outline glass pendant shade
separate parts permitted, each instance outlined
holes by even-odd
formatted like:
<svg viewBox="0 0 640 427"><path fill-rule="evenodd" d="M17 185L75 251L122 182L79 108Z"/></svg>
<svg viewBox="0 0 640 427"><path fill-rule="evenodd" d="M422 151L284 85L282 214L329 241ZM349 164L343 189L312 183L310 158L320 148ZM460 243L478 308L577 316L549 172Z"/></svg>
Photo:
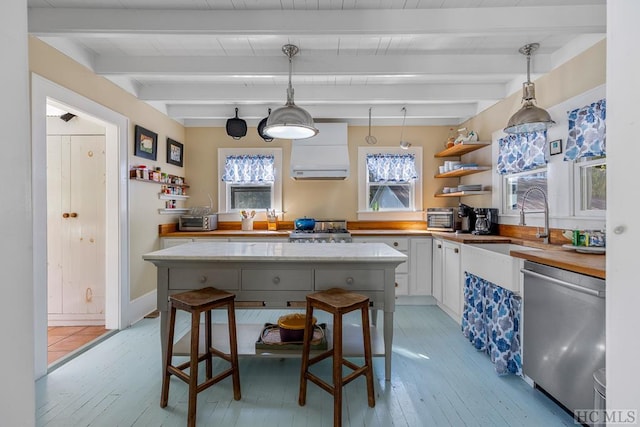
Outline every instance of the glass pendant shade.
<svg viewBox="0 0 640 427"><path fill-rule="evenodd" d="M514 114L510 118L507 125L504 129L504 133L514 134L539 131L543 131L555 124L547 111L535 105L535 86L530 80L530 61L531 53L540 47L538 43L533 43L524 46L518 51L527 57L527 81L523 83L523 101L524 105Z"/></svg>
<svg viewBox="0 0 640 427"><path fill-rule="evenodd" d="M298 52L298 48L293 45L285 45L282 49L289 59L289 85L287 91L287 101L285 105L273 111L268 118L264 131L265 134L273 138L288 139L305 139L316 135L320 131L315 127L313 119L309 113L302 108L295 105L294 100L294 90L291 83L292 65L292 57Z"/></svg>

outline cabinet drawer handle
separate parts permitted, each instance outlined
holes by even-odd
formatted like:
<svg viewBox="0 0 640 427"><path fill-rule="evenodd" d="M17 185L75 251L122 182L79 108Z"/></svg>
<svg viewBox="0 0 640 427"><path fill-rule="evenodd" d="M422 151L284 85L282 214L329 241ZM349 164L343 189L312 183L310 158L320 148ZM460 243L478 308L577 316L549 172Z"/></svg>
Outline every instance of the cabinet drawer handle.
<svg viewBox="0 0 640 427"><path fill-rule="evenodd" d="M395 282L395 287L398 288L398 286L399 286L397 282Z"/></svg>
<svg viewBox="0 0 640 427"><path fill-rule="evenodd" d="M397 242L393 242L393 246L396 247L400 246L399 245L399 243Z"/></svg>
<svg viewBox="0 0 640 427"><path fill-rule="evenodd" d="M347 277L346 279L346 283L349 285L353 285L354 281L353 277Z"/></svg>
<svg viewBox="0 0 640 427"><path fill-rule="evenodd" d="M78 214L74 212L69 215L73 218L74 218L78 216Z"/></svg>
<svg viewBox="0 0 640 427"><path fill-rule="evenodd" d="M441 243L440 245L439 243L437 246L438 249L441 249L442 247Z"/></svg>
<svg viewBox="0 0 640 427"><path fill-rule="evenodd" d="M457 248L455 248L454 251L454 253L459 253L459 249Z"/></svg>
<svg viewBox="0 0 640 427"><path fill-rule="evenodd" d="M203 276L200 277L199 282L202 283L206 283L208 279L208 277L203 275Z"/></svg>
<svg viewBox="0 0 640 427"><path fill-rule="evenodd" d="M63 213L62 216L63 218L67 218L69 217L69 213Z"/></svg>
<svg viewBox="0 0 640 427"><path fill-rule="evenodd" d="M276 276L272 278L272 283L275 284L279 284L281 280L279 277L280 276Z"/></svg>

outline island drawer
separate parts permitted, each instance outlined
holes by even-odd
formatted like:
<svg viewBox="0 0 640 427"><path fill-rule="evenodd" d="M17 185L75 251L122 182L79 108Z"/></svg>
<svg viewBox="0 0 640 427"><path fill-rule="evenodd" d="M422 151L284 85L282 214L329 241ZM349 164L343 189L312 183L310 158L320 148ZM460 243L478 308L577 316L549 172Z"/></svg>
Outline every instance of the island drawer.
<svg viewBox="0 0 640 427"><path fill-rule="evenodd" d="M368 269L353 269L345 270L333 269L329 270L319 269L315 269L315 291L323 290L335 287L356 291L360 290L365 291L384 291L384 270Z"/></svg>
<svg viewBox="0 0 640 427"><path fill-rule="evenodd" d="M197 289L210 286L218 289L233 290L238 290L240 281L239 278L239 270L235 269L213 268L178 268L174 267L169 269L169 277L170 289Z"/></svg>
<svg viewBox="0 0 640 427"><path fill-rule="evenodd" d="M312 274L311 270L280 269L243 269L241 281L243 290L261 291L264 290L306 290L310 291L313 289L312 280Z"/></svg>

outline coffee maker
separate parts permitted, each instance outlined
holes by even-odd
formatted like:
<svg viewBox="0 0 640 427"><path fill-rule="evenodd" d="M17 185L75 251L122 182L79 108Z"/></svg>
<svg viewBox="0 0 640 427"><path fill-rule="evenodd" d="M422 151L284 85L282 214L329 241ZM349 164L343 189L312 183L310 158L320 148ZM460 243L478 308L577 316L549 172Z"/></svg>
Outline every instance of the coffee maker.
<svg viewBox="0 0 640 427"><path fill-rule="evenodd" d="M459 203L458 216L461 221L461 225L458 231L460 233L470 233L474 231L475 227L476 219L476 215L472 207L462 203Z"/></svg>
<svg viewBox="0 0 640 427"><path fill-rule="evenodd" d="M476 217L475 226L475 230L471 233L478 235L489 235L498 234L498 209L492 208L475 208L474 210Z"/></svg>

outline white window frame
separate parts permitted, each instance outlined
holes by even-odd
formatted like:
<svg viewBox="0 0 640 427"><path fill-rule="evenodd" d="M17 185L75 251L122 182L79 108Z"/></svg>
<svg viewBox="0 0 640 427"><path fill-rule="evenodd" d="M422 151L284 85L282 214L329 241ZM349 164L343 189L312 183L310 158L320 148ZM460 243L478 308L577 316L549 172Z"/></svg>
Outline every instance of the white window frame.
<svg viewBox="0 0 640 427"><path fill-rule="evenodd" d="M520 206L518 203L516 209L508 209L506 204L507 196L507 185L506 183L509 178L522 176L535 174L545 172L547 177L547 181L546 185L545 192L548 196L549 190L549 172L547 167L538 168L521 172L509 174L499 175L500 179L500 203L501 215L512 216L519 215Z"/></svg>
<svg viewBox="0 0 640 427"><path fill-rule="evenodd" d="M219 208L218 217L219 221L239 221L239 210L230 208L231 192L230 193L231 184L222 181L222 176L224 172L226 159L228 156L249 155L274 155L274 169L275 181L271 184L272 188L272 208L278 212L282 212L282 182L283 178L282 159L282 149L278 147L272 148L218 148L218 171L217 175L218 185L218 204ZM266 211L264 212L256 212L256 219L266 221Z"/></svg>
<svg viewBox="0 0 640 427"><path fill-rule="evenodd" d="M358 210L357 214L358 220L424 220L423 203L423 154L422 147L411 147L406 150L396 147L364 147L358 147ZM413 154L415 157L415 166L418 177L412 184L412 209L408 210L385 210L373 211L368 204L368 191L369 187L366 157L369 154Z"/></svg>
<svg viewBox="0 0 640 427"><path fill-rule="evenodd" d="M606 216L606 209L604 210L582 209L582 204L584 185L582 178L583 174L582 174L584 167L590 167L604 164L606 166L606 157L594 159L579 159L573 163L574 181L574 213L576 217L602 218L603 220Z"/></svg>

